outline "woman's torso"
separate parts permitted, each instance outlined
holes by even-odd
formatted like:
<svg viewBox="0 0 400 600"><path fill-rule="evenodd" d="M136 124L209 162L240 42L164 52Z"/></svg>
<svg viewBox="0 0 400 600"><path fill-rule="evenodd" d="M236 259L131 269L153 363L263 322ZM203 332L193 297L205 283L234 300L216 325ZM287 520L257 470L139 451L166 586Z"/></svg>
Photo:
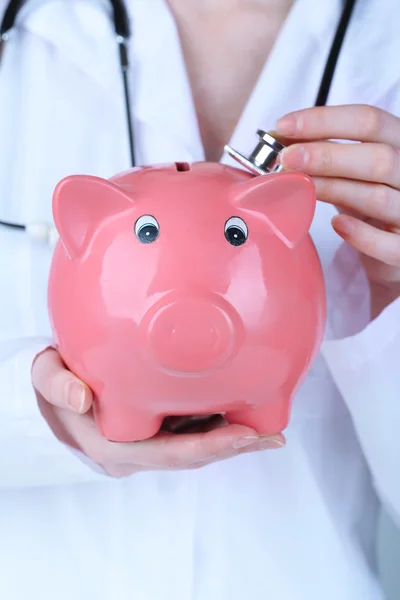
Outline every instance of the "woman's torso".
<svg viewBox="0 0 400 600"><path fill-rule="evenodd" d="M224 144L230 139L240 117L294 0L250 0L245 3L229 0L219 0L212 2L203 2L175 0L166 0L176 23L193 97L206 159L219 161L223 153Z"/></svg>
<svg viewBox="0 0 400 600"><path fill-rule="evenodd" d="M12 600L39 593L43 600L71 598L100 599L220 600L278 595L283 600L377 600L382 597L375 581L375 535L377 504L370 478L348 412L322 358L318 358L294 403L292 421L287 431L287 447L277 452L249 455L192 472L139 474L131 479L79 486L4 493L0 495L0 540L0 565L0 596ZM26 14L23 31L19 31L15 45L10 44L0 69L0 126L4 142L0 145L1 217L12 221L51 220L51 191L59 179L70 173L85 172L107 177L130 166L116 48L107 14L107 4L78 0L70 3L48 2ZM129 4L134 25L131 79L138 161L147 164L177 160L201 160L206 158L174 20L163 0L132 0ZM294 7L231 137L231 143L245 153L254 146L256 128L270 129L284 112L313 104L341 4L333 0L318 8L312 0L300 0ZM28 240L23 234L1 230L4 309L0 328L3 337L47 334L46 284L51 251ZM386 102L387 80L373 86L371 80L380 67L371 63L371 55L353 61L354 42L345 52L331 95L331 102ZM339 243L329 224L333 208L319 204L311 231L326 272ZM369 0L363 10L370 16L381 12L376 0Z"/></svg>

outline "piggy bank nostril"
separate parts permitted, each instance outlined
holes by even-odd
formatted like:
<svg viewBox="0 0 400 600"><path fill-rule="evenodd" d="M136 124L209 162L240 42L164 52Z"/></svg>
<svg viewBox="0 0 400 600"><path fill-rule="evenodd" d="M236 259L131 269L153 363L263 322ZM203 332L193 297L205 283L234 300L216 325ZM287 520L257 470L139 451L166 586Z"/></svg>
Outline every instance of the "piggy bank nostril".
<svg viewBox="0 0 400 600"><path fill-rule="evenodd" d="M236 340L236 329L231 318L221 308L210 303L195 301L180 301L163 307L153 315L146 328L147 341L154 359L161 366L171 371L183 373L197 373L216 368L226 362L234 352Z"/></svg>

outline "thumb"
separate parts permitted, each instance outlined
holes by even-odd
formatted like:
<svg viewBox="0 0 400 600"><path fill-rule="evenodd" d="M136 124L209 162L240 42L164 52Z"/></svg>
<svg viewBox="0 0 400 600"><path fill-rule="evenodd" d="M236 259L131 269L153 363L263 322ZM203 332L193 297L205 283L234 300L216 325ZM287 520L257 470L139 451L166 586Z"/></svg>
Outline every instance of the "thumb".
<svg viewBox="0 0 400 600"><path fill-rule="evenodd" d="M48 349L38 355L34 361L32 368L32 383L36 391L50 404L82 414L88 411L91 406L93 400L92 393L89 387L66 368L58 352L53 349Z"/></svg>

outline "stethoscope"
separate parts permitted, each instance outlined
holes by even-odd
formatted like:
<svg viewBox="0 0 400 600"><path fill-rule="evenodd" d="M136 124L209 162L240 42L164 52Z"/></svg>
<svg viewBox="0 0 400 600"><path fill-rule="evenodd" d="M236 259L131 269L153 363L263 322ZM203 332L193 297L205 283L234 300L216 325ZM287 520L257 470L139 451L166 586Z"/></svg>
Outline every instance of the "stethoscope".
<svg viewBox="0 0 400 600"><path fill-rule="evenodd" d="M124 0L110 0L112 11L112 16L119 56L119 63L122 77L126 124L130 153L130 161L131 167L136 166L133 124L131 112L129 88L129 71L128 46L131 35L131 28L127 10ZM314 106L324 106L327 101L337 63L356 2L356 0L345 0L344 5L324 70ZM280 143L264 132L259 131L259 143L249 158L245 158L228 146L225 148L236 160L260 174L264 172L283 147ZM39 241L46 242L53 246L58 239L58 235L54 227L46 223L19 224L0 220L0 225L25 231L32 238ZM10 36L20 9L26 4L26 0L10 0L5 11L0 27L0 65L6 43Z"/></svg>

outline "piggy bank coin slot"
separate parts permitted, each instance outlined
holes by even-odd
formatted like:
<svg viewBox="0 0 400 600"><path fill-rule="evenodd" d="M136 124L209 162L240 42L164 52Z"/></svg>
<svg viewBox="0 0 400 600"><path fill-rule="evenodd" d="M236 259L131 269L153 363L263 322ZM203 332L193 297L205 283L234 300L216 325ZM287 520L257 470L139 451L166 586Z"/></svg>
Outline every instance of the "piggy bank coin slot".
<svg viewBox="0 0 400 600"><path fill-rule="evenodd" d="M176 162L175 165L178 172L190 171L191 169L191 167L189 163L185 162Z"/></svg>

